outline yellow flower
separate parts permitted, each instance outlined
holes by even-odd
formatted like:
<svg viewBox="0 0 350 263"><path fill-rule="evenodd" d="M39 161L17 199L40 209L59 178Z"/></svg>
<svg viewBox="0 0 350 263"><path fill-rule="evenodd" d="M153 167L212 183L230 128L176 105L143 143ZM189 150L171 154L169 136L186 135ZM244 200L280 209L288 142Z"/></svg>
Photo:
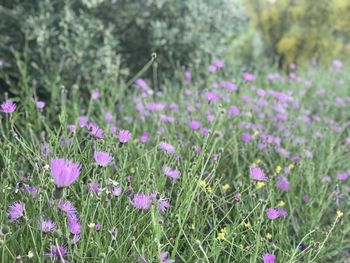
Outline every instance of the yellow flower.
<svg viewBox="0 0 350 263"><path fill-rule="evenodd" d="M199 186L205 188L207 184L205 180L199 180Z"/></svg>
<svg viewBox="0 0 350 263"><path fill-rule="evenodd" d="M254 162L254 165L257 165L262 162L261 161L260 159L256 159Z"/></svg>
<svg viewBox="0 0 350 263"><path fill-rule="evenodd" d="M258 181L256 185L257 189L259 189L263 188L266 184L265 182L259 181L259 183Z"/></svg>
<svg viewBox="0 0 350 263"><path fill-rule="evenodd" d="M259 135L261 133L259 131L255 131L253 135L253 137L255 137Z"/></svg>
<svg viewBox="0 0 350 263"><path fill-rule="evenodd" d="M294 168L294 164L290 164L288 167L289 169L293 169Z"/></svg>
<svg viewBox="0 0 350 263"><path fill-rule="evenodd" d="M195 229L195 224L193 223L188 227L193 230Z"/></svg>
<svg viewBox="0 0 350 263"><path fill-rule="evenodd" d="M249 222L247 223L244 222L244 225L246 228L250 228L251 226L251 224Z"/></svg>
<svg viewBox="0 0 350 263"><path fill-rule="evenodd" d="M285 203L282 199L278 204L277 206L280 207L284 207L285 205Z"/></svg>
<svg viewBox="0 0 350 263"><path fill-rule="evenodd" d="M336 214L337 214L337 218L339 218L343 217L344 214L345 213L340 210L338 210Z"/></svg>
<svg viewBox="0 0 350 263"><path fill-rule="evenodd" d="M272 234L271 233L267 233L266 236L267 239L270 240L272 239Z"/></svg>
<svg viewBox="0 0 350 263"><path fill-rule="evenodd" d="M206 188L209 193L212 193L213 191L211 187L209 186Z"/></svg>
<svg viewBox="0 0 350 263"><path fill-rule="evenodd" d="M32 251L29 251L27 255L28 258L33 258L34 255Z"/></svg>
<svg viewBox="0 0 350 263"><path fill-rule="evenodd" d="M227 191L230 187L230 185L226 183L226 185L225 183L222 187L223 191Z"/></svg>
<svg viewBox="0 0 350 263"><path fill-rule="evenodd" d="M225 227L221 229L220 232L223 233L227 233L227 228Z"/></svg>
<svg viewBox="0 0 350 263"><path fill-rule="evenodd" d="M218 235L217 239L220 240L225 240L225 233L222 232L221 231Z"/></svg>
<svg viewBox="0 0 350 263"><path fill-rule="evenodd" d="M247 114L246 114L248 118L252 118L252 116L253 116L251 112L247 112Z"/></svg>
<svg viewBox="0 0 350 263"><path fill-rule="evenodd" d="M282 167L281 166L277 166L275 170L275 171L277 174L281 172L282 171Z"/></svg>

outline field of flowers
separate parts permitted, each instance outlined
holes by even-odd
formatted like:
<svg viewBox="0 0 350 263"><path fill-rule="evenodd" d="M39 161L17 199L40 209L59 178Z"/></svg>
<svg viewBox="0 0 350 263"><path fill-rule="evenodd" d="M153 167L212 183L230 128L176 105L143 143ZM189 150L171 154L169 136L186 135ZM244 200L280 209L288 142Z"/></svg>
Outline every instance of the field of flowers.
<svg viewBox="0 0 350 263"><path fill-rule="evenodd" d="M337 60L327 68L311 66L307 69L298 69L292 64L288 75L276 72L261 73L243 72L227 78L225 63L217 58L206 69L178 72L182 77L154 89L151 81L139 78L128 88L121 82L115 83L103 82L97 87L90 87L89 99L87 103L77 87L62 87L59 101L39 99L24 79L16 89L26 92L26 96L9 97L1 103L0 135L1 200L0 208L0 262L198 262L282 262L345 262L349 258L350 240L349 204L350 150L350 78L346 66Z"/></svg>

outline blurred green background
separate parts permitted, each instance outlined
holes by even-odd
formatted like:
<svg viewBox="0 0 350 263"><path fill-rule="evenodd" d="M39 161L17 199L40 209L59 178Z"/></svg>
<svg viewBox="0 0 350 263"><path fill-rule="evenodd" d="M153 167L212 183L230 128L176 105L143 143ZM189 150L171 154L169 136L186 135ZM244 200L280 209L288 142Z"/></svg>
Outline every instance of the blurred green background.
<svg viewBox="0 0 350 263"><path fill-rule="evenodd" d="M97 85L108 78L122 77L126 79L132 78L149 60L153 52L157 52L157 60L153 67L145 76L157 73L160 81L174 77L177 69L205 66L215 58L219 57L236 72L248 69L259 70L263 67L272 67L286 72L290 64L295 63L298 67L310 64L326 64L335 59L344 59L350 55L350 0L190 0L186 1L174 0L35 0L2 0L0 4L0 86L1 90L16 95L18 82L24 80L39 88L39 93L44 96L54 93L58 86L64 85L68 88L75 85L82 87Z"/></svg>

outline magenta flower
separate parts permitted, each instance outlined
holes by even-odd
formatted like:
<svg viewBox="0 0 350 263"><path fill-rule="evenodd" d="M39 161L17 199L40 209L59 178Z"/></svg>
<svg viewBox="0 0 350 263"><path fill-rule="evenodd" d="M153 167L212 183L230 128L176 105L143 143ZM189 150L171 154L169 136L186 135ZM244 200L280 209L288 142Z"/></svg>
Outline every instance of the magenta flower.
<svg viewBox="0 0 350 263"><path fill-rule="evenodd" d="M64 259L66 259L68 255L68 251L66 247L61 245L61 246L50 245L49 251L46 254L45 252L45 256L51 258L49 259L63 261L65 262Z"/></svg>
<svg viewBox="0 0 350 263"><path fill-rule="evenodd" d="M240 112L239 108L235 106L231 106L228 111L227 114L229 116L237 116L241 113Z"/></svg>
<svg viewBox="0 0 350 263"><path fill-rule="evenodd" d="M224 88L225 88L231 91L236 91L238 89L236 85L237 84L235 84L232 82L222 80L221 82L220 80L220 85Z"/></svg>
<svg viewBox="0 0 350 263"><path fill-rule="evenodd" d="M254 81L255 79L255 75L253 73L249 72L244 72L243 75L243 79L246 81Z"/></svg>
<svg viewBox="0 0 350 263"><path fill-rule="evenodd" d="M86 116L80 116L79 119L79 126L82 127L86 127L88 126L89 118Z"/></svg>
<svg viewBox="0 0 350 263"><path fill-rule="evenodd" d="M99 151L95 151L94 154L94 158L97 164L101 166L106 166L110 164L113 160L113 159L107 152Z"/></svg>
<svg viewBox="0 0 350 263"><path fill-rule="evenodd" d="M250 169L250 175L251 179L258 181L267 181L267 178L263 170L260 168L256 166L251 166Z"/></svg>
<svg viewBox="0 0 350 263"><path fill-rule="evenodd" d="M1 106L1 111L5 113L11 113L15 111L17 106L16 107L16 103L10 101L6 101L2 103Z"/></svg>
<svg viewBox="0 0 350 263"><path fill-rule="evenodd" d="M104 115L104 120L109 123L113 121L114 117L111 113L107 112L105 112Z"/></svg>
<svg viewBox="0 0 350 263"><path fill-rule="evenodd" d="M44 233L49 233L55 231L56 227L56 224L51 220L49 220L41 219L39 230Z"/></svg>
<svg viewBox="0 0 350 263"><path fill-rule="evenodd" d="M174 260L168 259L169 255L170 254L166 251L161 251L160 253L160 257L161 263L173 263L176 261Z"/></svg>
<svg viewBox="0 0 350 263"><path fill-rule="evenodd" d="M58 203L58 208L62 211L68 214L75 214L77 211L73 204L69 201L65 200L60 200Z"/></svg>
<svg viewBox="0 0 350 263"><path fill-rule="evenodd" d="M94 182L88 184L88 189L95 193L96 194L98 194L100 190L100 187L98 183Z"/></svg>
<svg viewBox="0 0 350 263"><path fill-rule="evenodd" d="M290 186L290 184L287 178L287 177L281 175L277 177L276 187L282 190L287 191L289 190Z"/></svg>
<svg viewBox="0 0 350 263"><path fill-rule="evenodd" d="M193 120L189 122L189 127L193 130L197 130L201 128L201 122L197 120Z"/></svg>
<svg viewBox="0 0 350 263"><path fill-rule="evenodd" d="M135 208L139 209L146 210L150 209L151 202L155 200L155 194L149 194L149 195L142 192L142 193L135 194L131 203Z"/></svg>
<svg viewBox="0 0 350 263"><path fill-rule="evenodd" d="M176 152L176 150L174 146L170 144L165 142L162 142L159 144L159 148L165 152L169 154L172 154Z"/></svg>
<svg viewBox="0 0 350 263"><path fill-rule="evenodd" d="M122 188L119 186L115 186L112 190L112 192L113 196L117 196L116 197L120 196L122 192Z"/></svg>
<svg viewBox="0 0 350 263"><path fill-rule="evenodd" d="M81 232L81 226L76 215L74 213L73 215L75 216L68 216L68 226L71 233L75 235L79 235Z"/></svg>
<svg viewBox="0 0 350 263"><path fill-rule="evenodd" d="M62 188L67 187L73 183L78 177L80 173L80 167L79 163L74 163L74 162L70 160L66 160L61 158L62 159L52 159L51 162L51 175L53 178L55 183L58 188Z"/></svg>
<svg viewBox="0 0 350 263"><path fill-rule="evenodd" d="M165 175L170 178L172 179L176 179L180 177L181 175L182 174L178 171L167 166L166 165L163 169L163 171L164 175Z"/></svg>
<svg viewBox="0 0 350 263"><path fill-rule="evenodd" d="M209 102L215 102L219 100L219 98L215 92L213 91L208 91L204 93L204 95L205 99Z"/></svg>
<svg viewBox="0 0 350 263"><path fill-rule="evenodd" d="M120 130L118 134L118 136L119 142L123 143L127 143L131 138L131 134L130 131L126 130Z"/></svg>
<svg viewBox="0 0 350 263"><path fill-rule="evenodd" d="M89 123L88 126L89 130L89 134L94 137L100 139L104 138L104 133L103 129L92 123Z"/></svg>
<svg viewBox="0 0 350 263"><path fill-rule="evenodd" d="M43 109L45 106L45 102L43 101L37 101L36 103L36 107L39 109Z"/></svg>
<svg viewBox="0 0 350 263"><path fill-rule="evenodd" d="M157 206L159 211L163 213L167 210L169 209L170 205L168 200L166 199L160 199L159 201L158 199Z"/></svg>
<svg viewBox="0 0 350 263"><path fill-rule="evenodd" d="M19 218L23 217L24 213L24 204L21 202L16 202L8 207L8 214L10 222L14 222L18 220Z"/></svg>
<svg viewBox="0 0 350 263"><path fill-rule="evenodd" d="M143 144L144 143L148 141L150 137L149 133L145 132L141 135L140 140Z"/></svg>
<svg viewBox="0 0 350 263"><path fill-rule="evenodd" d="M270 208L266 210L266 214L268 218L272 220L282 217L286 217L288 215L285 209L283 208Z"/></svg>
<svg viewBox="0 0 350 263"><path fill-rule="evenodd" d="M73 133L75 133L77 128L76 125L69 125L67 126L69 131Z"/></svg>
<svg viewBox="0 0 350 263"><path fill-rule="evenodd" d="M264 263L274 263L275 261L275 255L267 253L264 253L263 256Z"/></svg>
<svg viewBox="0 0 350 263"><path fill-rule="evenodd" d="M241 137L241 138L244 143L248 143L252 138L252 136L248 133L243 133Z"/></svg>
<svg viewBox="0 0 350 263"><path fill-rule="evenodd" d="M94 89L92 92L91 97L94 101L95 100L99 98L100 94L98 89Z"/></svg>

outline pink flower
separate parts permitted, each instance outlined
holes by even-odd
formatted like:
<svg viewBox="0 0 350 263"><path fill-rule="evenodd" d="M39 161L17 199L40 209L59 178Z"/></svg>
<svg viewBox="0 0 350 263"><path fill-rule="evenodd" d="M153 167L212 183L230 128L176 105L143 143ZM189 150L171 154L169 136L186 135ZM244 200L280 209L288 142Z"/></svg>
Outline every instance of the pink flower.
<svg viewBox="0 0 350 263"><path fill-rule="evenodd" d="M255 79L255 75L253 73L249 72L244 72L243 75L243 79L246 81L254 81Z"/></svg>
<svg viewBox="0 0 350 263"><path fill-rule="evenodd" d="M64 246L58 246L58 247L55 245L50 245L50 248L48 252L46 253L45 254L46 257L48 257L53 260L61 261L65 262L64 258L65 259L66 259L68 255L68 249Z"/></svg>
<svg viewBox="0 0 350 263"><path fill-rule="evenodd" d="M39 109L43 109L45 106L45 102L43 101L37 101L36 103L36 107Z"/></svg>
<svg viewBox="0 0 350 263"><path fill-rule="evenodd" d="M6 101L2 103L1 106L1 111L5 113L11 113L15 111L17 106L16 107L16 103L10 101Z"/></svg>
<svg viewBox="0 0 350 263"><path fill-rule="evenodd" d="M98 89L94 89L92 92L91 97L94 101L95 100L99 98L100 94Z"/></svg>
<svg viewBox="0 0 350 263"><path fill-rule="evenodd" d="M276 187L282 190L287 191L289 190L290 186L290 184L288 180L285 176L284 176L281 175L277 177Z"/></svg>
<svg viewBox="0 0 350 263"><path fill-rule="evenodd" d="M159 148L169 154L172 154L176 152L176 151L174 146L170 144L165 142L162 142L159 144Z"/></svg>
<svg viewBox="0 0 350 263"><path fill-rule="evenodd" d="M204 93L204 95L205 99L209 102L215 102L219 100L219 98L215 92L213 91L208 91Z"/></svg>
<svg viewBox="0 0 350 263"><path fill-rule="evenodd" d="M252 138L252 137L249 133L245 132L247 133L243 133L241 137L241 138L244 143L248 143Z"/></svg>
<svg viewBox="0 0 350 263"><path fill-rule="evenodd" d="M266 210L266 214L268 218L272 220L276 219L280 217L284 217L288 215L285 209L283 208L270 208Z"/></svg>
<svg viewBox="0 0 350 263"><path fill-rule="evenodd" d="M52 232L56 229L56 225L52 220L48 220L42 219L40 223L40 225L39 230L44 233L48 233Z"/></svg>
<svg viewBox="0 0 350 263"><path fill-rule="evenodd" d="M62 159L52 159L51 162L50 166L51 170L51 175L54 180L55 183L58 188L68 187L70 185L77 179L80 173L80 167L79 163L74 163L74 162L70 160L66 160L61 158Z"/></svg>
<svg viewBox="0 0 350 263"><path fill-rule="evenodd" d="M144 143L148 141L150 137L149 134L150 133L145 132L141 135L140 140L143 144Z"/></svg>
<svg viewBox="0 0 350 263"><path fill-rule="evenodd" d="M274 263L275 261L275 255L267 253L264 253L263 256L264 263Z"/></svg>
<svg viewBox="0 0 350 263"><path fill-rule="evenodd" d="M119 186L115 186L112 190L112 192L113 196L117 196L116 197L120 196L122 192L122 188Z"/></svg>
<svg viewBox="0 0 350 263"><path fill-rule="evenodd" d="M155 194L149 194L149 195L142 192L142 193L135 194L133 198L133 201L131 202L134 207L138 209L146 210L150 209L151 202L155 200Z"/></svg>
<svg viewBox="0 0 350 263"><path fill-rule="evenodd" d="M118 136L119 142L123 143L127 143L131 138L131 134L130 131L126 130L121 130L120 132L119 130Z"/></svg>
<svg viewBox="0 0 350 263"><path fill-rule="evenodd" d="M168 177L172 179L176 179L180 177L181 175L181 173L177 170L171 168L167 166L166 165L163 169L163 173Z"/></svg>
<svg viewBox="0 0 350 263"><path fill-rule="evenodd" d="M110 164L113 160L113 159L107 152L99 151L95 151L94 154L94 158L97 164L101 166L106 166Z"/></svg>
<svg viewBox="0 0 350 263"><path fill-rule="evenodd" d="M21 202L16 202L8 207L8 212L9 220L10 222L14 222L16 221L24 215L24 204Z"/></svg>
<svg viewBox="0 0 350 263"><path fill-rule="evenodd" d="M264 172L261 168L255 166L251 166L250 169L250 176L253 180L260 181L267 181L267 178Z"/></svg>
<svg viewBox="0 0 350 263"><path fill-rule="evenodd" d="M231 106L228 111L227 114L229 116L237 116L241 113L240 112L239 108L235 106Z"/></svg>
<svg viewBox="0 0 350 263"><path fill-rule="evenodd" d="M104 136L104 132L102 128L100 128L96 125L92 123L89 123L88 127L89 129L89 134L94 137L100 139L102 139Z"/></svg>
<svg viewBox="0 0 350 263"><path fill-rule="evenodd" d="M189 127L193 130L197 130L201 128L201 122L197 120L193 120L189 122Z"/></svg>

